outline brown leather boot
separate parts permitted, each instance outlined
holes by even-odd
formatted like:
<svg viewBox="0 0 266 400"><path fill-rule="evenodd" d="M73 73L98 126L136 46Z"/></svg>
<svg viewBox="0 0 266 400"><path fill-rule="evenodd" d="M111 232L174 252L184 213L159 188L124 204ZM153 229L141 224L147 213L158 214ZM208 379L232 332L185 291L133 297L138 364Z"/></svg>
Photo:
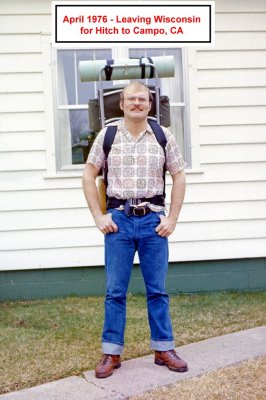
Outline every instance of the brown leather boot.
<svg viewBox="0 0 266 400"><path fill-rule="evenodd" d="M173 350L165 351L155 351L155 364L160 365L164 365L168 367L171 371L180 372L185 372L188 370L188 366L186 362L179 357L176 353L174 349Z"/></svg>
<svg viewBox="0 0 266 400"><path fill-rule="evenodd" d="M115 355L103 354L101 359L98 365L96 366L95 373L96 378L104 378L108 377L113 374L113 370L118 368L121 367L120 356L121 355Z"/></svg>

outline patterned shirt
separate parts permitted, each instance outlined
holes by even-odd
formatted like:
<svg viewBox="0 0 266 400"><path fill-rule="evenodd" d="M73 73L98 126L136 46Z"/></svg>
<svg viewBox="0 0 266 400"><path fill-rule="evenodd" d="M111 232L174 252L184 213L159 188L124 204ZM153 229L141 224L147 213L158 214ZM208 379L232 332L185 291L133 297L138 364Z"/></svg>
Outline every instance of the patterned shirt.
<svg viewBox="0 0 266 400"><path fill-rule="evenodd" d="M108 180L107 193L109 197L114 197L121 199L152 197L163 193L164 186L163 169L165 159L163 150L161 146L158 142L149 124L145 131L141 132L136 138L127 130L123 119L111 125L117 125L117 131L110 151L108 157ZM170 131L166 128L162 127L167 139L166 152L166 168L172 176L184 168L186 165L181 154L176 140ZM103 166L105 157L103 149L103 141L107 127L98 133L94 142L87 160L87 163L93 164L98 170Z"/></svg>

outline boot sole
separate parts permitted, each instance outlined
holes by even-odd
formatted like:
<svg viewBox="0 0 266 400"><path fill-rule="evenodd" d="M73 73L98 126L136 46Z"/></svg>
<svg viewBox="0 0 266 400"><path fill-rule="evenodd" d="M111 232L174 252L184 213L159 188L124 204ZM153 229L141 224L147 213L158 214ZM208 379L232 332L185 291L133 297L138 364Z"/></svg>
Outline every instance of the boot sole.
<svg viewBox="0 0 266 400"><path fill-rule="evenodd" d="M176 368L172 367L168 365L162 361L158 360L155 360L155 364L160 366L164 366L168 367L169 370L176 372L186 372L188 371L188 367Z"/></svg>
<svg viewBox="0 0 266 400"><path fill-rule="evenodd" d="M106 374L99 374L95 373L95 377L98 378L106 378L112 375L113 374L113 370L108 373ZM121 367L121 362L117 364L116 364L113 369L117 369Z"/></svg>

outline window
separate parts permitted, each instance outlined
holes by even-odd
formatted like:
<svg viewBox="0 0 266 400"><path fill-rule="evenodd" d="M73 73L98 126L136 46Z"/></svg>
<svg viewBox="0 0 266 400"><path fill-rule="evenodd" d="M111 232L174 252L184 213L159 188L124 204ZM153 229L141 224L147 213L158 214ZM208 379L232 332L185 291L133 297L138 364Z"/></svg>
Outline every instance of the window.
<svg viewBox="0 0 266 400"><path fill-rule="evenodd" d="M68 170L80 168L79 164L84 164L87 156L88 143L87 138L89 129L88 112L88 101L97 97L99 86L99 82L81 82L79 76L79 70L78 65L80 60L102 60L114 58L115 59L132 57L136 58L150 56L158 56L173 55L175 59L175 77L171 78L160 78L160 90L162 95L169 96L170 100L171 114L171 130L176 137L184 157L189 165L189 140L188 117L186 87L186 82L184 76L184 51L179 48L153 48L149 49L130 48L110 49L63 49L57 50L56 57L56 85L57 97L56 112L57 130L58 134L56 138L57 154L57 165L59 170ZM114 84L122 82L104 81L103 88L111 88ZM155 81L152 79L145 79L144 82L149 85L154 85Z"/></svg>

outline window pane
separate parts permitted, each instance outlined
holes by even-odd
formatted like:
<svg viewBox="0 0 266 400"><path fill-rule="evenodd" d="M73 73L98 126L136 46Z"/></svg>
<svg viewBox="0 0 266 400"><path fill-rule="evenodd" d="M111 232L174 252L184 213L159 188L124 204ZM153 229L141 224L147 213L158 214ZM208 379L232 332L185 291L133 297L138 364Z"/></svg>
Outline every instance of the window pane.
<svg viewBox="0 0 266 400"><path fill-rule="evenodd" d="M79 72L79 61L86 61L93 60L94 58L94 50L88 51L90 50L77 50L76 53L76 60L77 82L77 104L87 104L88 102L88 98L94 97L95 95L95 86L94 82L82 82L80 81Z"/></svg>
<svg viewBox="0 0 266 400"><path fill-rule="evenodd" d="M78 75L77 80L78 104L87 104L89 99L97 97L97 92L99 84L98 82L81 82ZM81 51L83 50L76 51L76 68L78 72L79 61L94 60L103 60L111 58L111 49L102 49L100 50L91 50ZM104 82L103 85L105 87L112 87L112 81L108 82Z"/></svg>
<svg viewBox="0 0 266 400"><path fill-rule="evenodd" d="M106 49L96 50L90 49L92 50L58 50L58 91L59 105L70 105L87 104L89 98L94 98L97 94L97 89L98 83L94 82L81 82L79 75L79 61L109 59L111 58L111 49ZM104 82L104 87L112 87L112 82Z"/></svg>
<svg viewBox="0 0 266 400"><path fill-rule="evenodd" d="M111 58L111 49L106 49L76 50L58 50L57 54L58 68L58 103L59 108L58 113L59 129L60 166L68 165L85 162L84 151L84 146L87 147L88 142L80 137L81 133L89 130L88 115L88 109L76 109L72 106L87 105L89 100L98 96L99 82L81 82L79 74L79 61L100 59L105 60ZM113 86L113 81L108 82L103 82L103 88L109 88ZM65 109L59 109L62 105Z"/></svg>
<svg viewBox="0 0 266 400"><path fill-rule="evenodd" d="M84 153L88 144L86 138L86 133L88 133L88 110L59 110L59 127L60 141L61 161L61 165L85 163Z"/></svg>
<svg viewBox="0 0 266 400"><path fill-rule="evenodd" d="M83 132L88 130L88 114L87 110L70 110L69 115L70 121L71 137L71 141L72 145L76 143L80 142L80 134Z"/></svg>
<svg viewBox="0 0 266 400"><path fill-rule="evenodd" d="M60 105L75 104L75 68L74 55L74 51L70 50L59 50L58 53L58 96Z"/></svg>
<svg viewBox="0 0 266 400"><path fill-rule="evenodd" d="M69 114L70 122L71 133L72 143L72 164L77 164L84 163L85 159L84 155L88 144L87 140L83 140L83 136L85 136L88 131L88 114L87 110L71 110Z"/></svg>

